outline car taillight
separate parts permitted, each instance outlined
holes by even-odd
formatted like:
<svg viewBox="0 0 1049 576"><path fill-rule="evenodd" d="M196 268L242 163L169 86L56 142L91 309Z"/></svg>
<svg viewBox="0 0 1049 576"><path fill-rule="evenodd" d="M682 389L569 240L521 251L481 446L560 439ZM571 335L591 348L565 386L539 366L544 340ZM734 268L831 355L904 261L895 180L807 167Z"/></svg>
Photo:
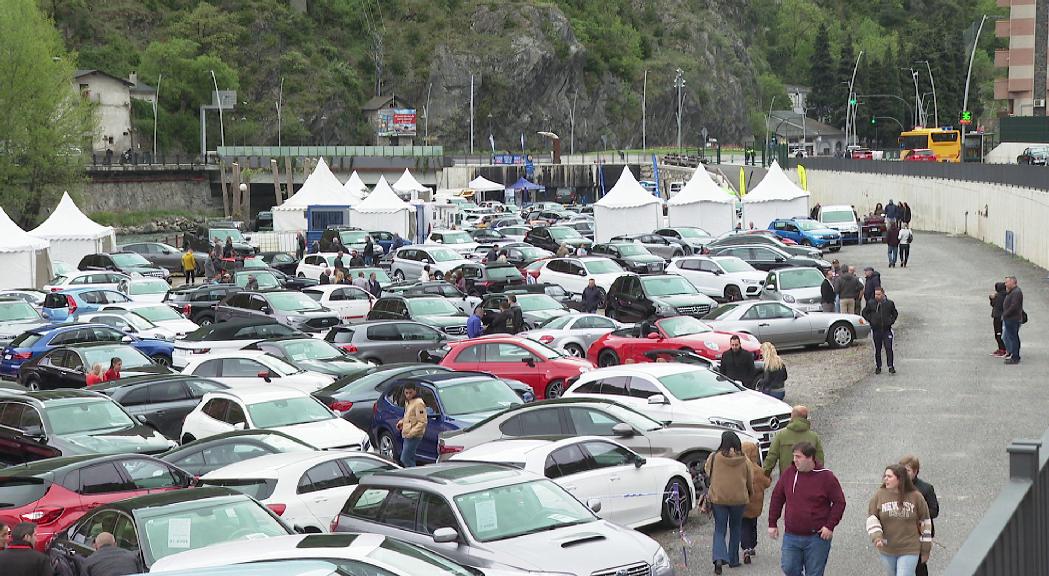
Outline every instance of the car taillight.
<svg viewBox="0 0 1049 576"><path fill-rule="evenodd" d="M444 439L439 439L438 444L438 451L440 455L449 454L453 454L463 452L464 448L463 446L447 445Z"/></svg>
<svg viewBox="0 0 1049 576"><path fill-rule="evenodd" d="M49 290L52 292L57 292L63 288L59 287L53 287Z"/></svg>
<svg viewBox="0 0 1049 576"><path fill-rule="evenodd" d="M548 344L554 341L554 337L550 335L544 335L539 338L539 342L544 344Z"/></svg>
<svg viewBox="0 0 1049 576"><path fill-rule="evenodd" d="M287 506L286 504L276 503L265 504L269 509L279 516L282 516L286 510Z"/></svg>
<svg viewBox="0 0 1049 576"><path fill-rule="evenodd" d="M68 313L71 315L74 314L77 309L77 305L73 297L69 295L66 295L66 301L69 309Z"/></svg>
<svg viewBox="0 0 1049 576"><path fill-rule="evenodd" d="M494 285L494 282L488 281L480 281L475 283L476 286L487 288Z"/></svg>
<svg viewBox="0 0 1049 576"><path fill-rule="evenodd" d="M538 278L540 270L528 270L527 272L530 276L534 278Z"/></svg>
<svg viewBox="0 0 1049 576"><path fill-rule="evenodd" d="M338 344L337 346L344 351L350 353L354 353L358 352L358 348L353 344Z"/></svg>
<svg viewBox="0 0 1049 576"><path fill-rule="evenodd" d="M210 349L204 348L202 349L195 349L191 350L191 353L196 354L206 354L210 352Z"/></svg>
<svg viewBox="0 0 1049 576"><path fill-rule="evenodd" d="M22 514L19 517L24 521L40 525L48 524L59 519L64 512L64 508L60 507L42 507L30 512Z"/></svg>
<svg viewBox="0 0 1049 576"><path fill-rule="evenodd" d="M189 317L191 313L192 309L190 304L187 303L182 306L182 314L187 317Z"/></svg>
<svg viewBox="0 0 1049 576"><path fill-rule="evenodd" d="M13 354L12 359L17 360L29 360L32 356L32 352L17 352Z"/></svg>
<svg viewBox="0 0 1049 576"><path fill-rule="evenodd" d="M347 401L333 401L328 405L331 409L336 411L343 412L349 411L353 407L353 402Z"/></svg>

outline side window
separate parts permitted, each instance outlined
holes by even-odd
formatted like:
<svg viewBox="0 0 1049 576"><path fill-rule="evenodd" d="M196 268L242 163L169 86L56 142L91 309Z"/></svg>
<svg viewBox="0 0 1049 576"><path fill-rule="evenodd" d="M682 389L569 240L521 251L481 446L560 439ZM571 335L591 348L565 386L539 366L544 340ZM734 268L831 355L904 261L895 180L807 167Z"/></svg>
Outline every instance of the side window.
<svg viewBox="0 0 1049 576"><path fill-rule="evenodd" d="M220 359L213 359L201 363L192 373L197 376L206 377L218 377L220 374L220 367L222 360Z"/></svg>
<svg viewBox="0 0 1049 576"><path fill-rule="evenodd" d="M243 408L237 402L231 401L229 403L229 409L225 419L226 422L230 424L246 423L246 417Z"/></svg>
<svg viewBox="0 0 1049 576"><path fill-rule="evenodd" d="M202 410L205 415L217 420L221 420L224 418L228 408L229 402L227 399L219 398L213 398L206 403Z"/></svg>
<svg viewBox="0 0 1049 576"><path fill-rule="evenodd" d="M699 266L699 270L703 272L713 273L717 273L719 270L719 266L712 261L702 260L698 262Z"/></svg>
<svg viewBox="0 0 1049 576"><path fill-rule="evenodd" d="M455 360L457 362L483 362L483 353L484 345L472 345L464 348L458 355Z"/></svg>
<svg viewBox="0 0 1049 576"><path fill-rule="evenodd" d="M794 318L794 311L782 304L765 304L769 309L769 318Z"/></svg>
<svg viewBox="0 0 1049 576"><path fill-rule="evenodd" d="M125 515L120 514L117 519L114 529L113 534L116 541L116 546L123 549L131 551L135 551L139 549L138 539L134 524L130 518Z"/></svg>
<svg viewBox="0 0 1049 576"><path fill-rule="evenodd" d="M253 360L238 358L226 358L222 360L222 377L227 378L257 378L259 373L268 370L265 366L258 362Z"/></svg>
<svg viewBox="0 0 1049 576"><path fill-rule="evenodd" d="M154 384L148 387L150 401L154 403L174 402L184 400L189 398L185 388L181 382L175 381L173 382L162 382Z"/></svg>
<svg viewBox="0 0 1049 576"><path fill-rule="evenodd" d="M354 331L347 329L335 329L330 341L337 344L344 343L349 343L353 341ZM371 333L371 329L369 329L369 336Z"/></svg>
<svg viewBox="0 0 1049 576"><path fill-rule="evenodd" d="M263 297L255 295L251 295L250 298L249 309L256 311L261 311L267 307L267 302Z"/></svg>
<svg viewBox="0 0 1049 576"><path fill-rule="evenodd" d="M583 445L597 467L599 468L621 466L634 463L635 456L632 452L617 445L605 442L586 442Z"/></svg>
<svg viewBox="0 0 1049 576"><path fill-rule="evenodd" d="M141 386L132 390L131 390L120 399L120 404L127 406L131 406L144 404L148 404L150 400L149 386Z"/></svg>
<svg viewBox="0 0 1049 576"><path fill-rule="evenodd" d="M485 361L489 362L508 363L520 363L524 360L529 359L535 359L534 355L523 347L513 344L497 343L486 344L485 357Z"/></svg>
<svg viewBox="0 0 1049 576"><path fill-rule="evenodd" d="M71 540L75 543L85 547L91 547L96 536L102 532L107 532L114 533L117 521L120 515L116 512L111 510L106 510L85 518L81 522L71 534Z"/></svg>
<svg viewBox="0 0 1049 576"><path fill-rule="evenodd" d="M586 471L588 467L584 453L580 450L578 446L570 445L554 451L548 457L545 464L544 475L551 479L569 475Z"/></svg>
<svg viewBox="0 0 1049 576"><path fill-rule="evenodd" d="M438 529L447 527L450 528L458 529L457 520L448 502L442 498L436 495L428 493L424 495L424 502L421 511L421 524L423 529L427 534L431 534Z"/></svg>
<svg viewBox="0 0 1049 576"><path fill-rule="evenodd" d="M126 483L112 462L107 462L101 464L83 467L80 471L80 494L99 494L134 490L132 486Z"/></svg>
<svg viewBox="0 0 1049 576"><path fill-rule="evenodd" d="M343 299L352 301L353 300L369 300L369 295L365 291L358 289L352 289L348 288L342 290Z"/></svg>
<svg viewBox="0 0 1049 576"><path fill-rule="evenodd" d="M396 466L367 458L344 458L340 461L350 472L352 476L350 481L355 482L362 478L375 472L395 469Z"/></svg>
<svg viewBox="0 0 1049 576"><path fill-rule="evenodd" d="M177 487L182 485L181 479L176 477L170 468L157 462L138 458L126 460L119 462L137 489L153 489Z"/></svg>
<svg viewBox="0 0 1049 576"><path fill-rule="evenodd" d="M427 326L419 324L403 323L398 323L396 328L401 340L408 341L433 341L437 340L440 334L435 330Z"/></svg>
<svg viewBox="0 0 1049 576"><path fill-rule="evenodd" d="M416 530L416 514L419 509L421 495L418 491L410 490L398 490L390 493L387 498L379 521L386 525L412 531Z"/></svg>
<svg viewBox="0 0 1049 576"><path fill-rule="evenodd" d="M650 396L660 393L654 384L640 377L631 377L628 381L628 386L627 391L629 396L636 398L643 398L647 399Z"/></svg>
<svg viewBox="0 0 1049 576"><path fill-rule="evenodd" d="M538 436L564 433L560 418L561 408L535 409L510 418L499 427L502 432L510 436Z"/></svg>
<svg viewBox="0 0 1049 576"><path fill-rule="evenodd" d="M0 425L8 428L17 429L19 426L23 410L27 407L22 404L10 402L0 403Z"/></svg>
<svg viewBox="0 0 1049 576"><path fill-rule="evenodd" d="M552 272L563 273L569 273L565 262L561 260L554 260L547 265L547 269Z"/></svg>
<svg viewBox="0 0 1049 576"><path fill-rule="evenodd" d="M336 460L332 460L313 467L306 471L300 479L298 484L297 493L302 494L350 485L351 480L344 472Z"/></svg>
<svg viewBox="0 0 1049 576"><path fill-rule="evenodd" d="M379 521L384 502L392 496L389 490L381 488L370 488L355 492L347 502L344 511L351 516L374 521Z"/></svg>
<svg viewBox="0 0 1049 576"><path fill-rule="evenodd" d="M399 341L400 337L396 324L378 324L380 325L369 326L367 329L367 336L370 341L384 341L386 342Z"/></svg>
<svg viewBox="0 0 1049 576"><path fill-rule="evenodd" d="M568 409L570 418L574 429L574 434L582 436L586 435L599 436L613 436L612 427L622 422L602 412L588 408L570 407Z"/></svg>
<svg viewBox="0 0 1049 576"><path fill-rule="evenodd" d="M765 283L765 287L773 290L777 288L777 276L775 272L770 272L767 277Z"/></svg>
<svg viewBox="0 0 1049 576"><path fill-rule="evenodd" d="M121 342L125 334L118 330L110 327L91 327L93 328L80 330L78 336L82 341L99 342Z"/></svg>
<svg viewBox="0 0 1049 576"><path fill-rule="evenodd" d="M741 319L746 320L753 320L761 318L760 313L761 305L754 305L744 313L741 317Z"/></svg>
<svg viewBox="0 0 1049 576"><path fill-rule="evenodd" d="M629 396L627 388L629 377L611 377L600 380L601 384L600 393L605 395L622 396Z"/></svg>

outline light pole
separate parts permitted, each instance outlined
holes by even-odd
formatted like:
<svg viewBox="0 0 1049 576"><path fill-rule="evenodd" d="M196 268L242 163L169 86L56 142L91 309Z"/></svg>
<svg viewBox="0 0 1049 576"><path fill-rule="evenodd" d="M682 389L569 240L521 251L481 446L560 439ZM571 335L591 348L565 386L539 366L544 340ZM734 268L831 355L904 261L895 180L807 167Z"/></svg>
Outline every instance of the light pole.
<svg viewBox="0 0 1049 576"><path fill-rule="evenodd" d="M918 80L918 72L912 68L908 67L909 68L901 68L899 70L910 71L915 91L915 104L913 121L915 126L925 126L925 120L922 102L922 97L919 91Z"/></svg>
<svg viewBox="0 0 1049 576"><path fill-rule="evenodd" d="M973 63L975 53L982 28L989 16L983 15L975 36L973 42L972 50L970 54L964 91L962 112L969 110L967 105L968 99L970 82ZM966 129L967 125L961 124L961 135L962 145L964 149L964 146Z"/></svg>
<svg viewBox="0 0 1049 576"><path fill-rule="evenodd" d="M571 128L570 133L570 153L574 155L574 135L575 113L576 103L578 94L576 89L573 96L572 106L570 116L570 124Z"/></svg>
<svg viewBox="0 0 1049 576"><path fill-rule="evenodd" d="M682 115L682 102L683 98L682 94L682 90L685 84L685 81L683 77L683 72L679 67L676 71L674 85L677 89L677 149L681 148Z"/></svg>
<svg viewBox="0 0 1049 576"><path fill-rule="evenodd" d="M221 98L219 94L219 91L215 74L213 70L210 71L215 89L215 97L217 102L220 120L220 141L222 146L225 147L224 134L224 127Z"/></svg>
<svg viewBox="0 0 1049 576"><path fill-rule="evenodd" d="M153 143L153 154L155 158L159 155L157 149L157 119L159 103L159 97L163 76L161 73L158 78L156 93L155 97L152 102L152 106L154 118Z"/></svg>
<svg viewBox="0 0 1049 576"><path fill-rule="evenodd" d="M428 110L430 102L430 98L432 86L432 81L428 84L426 104L424 108L423 116L424 120L424 143L428 142Z"/></svg>
<svg viewBox="0 0 1049 576"><path fill-rule="evenodd" d="M856 74L858 69L858 65L864 53L861 49L857 57L852 75L848 84L848 97L847 101L845 139L847 148L849 144L850 128L855 132L854 117L856 111L857 103L854 90L854 83ZM855 134L853 134L854 138L855 141Z"/></svg>
<svg viewBox="0 0 1049 576"><path fill-rule="evenodd" d="M644 70L642 108L642 150L647 149L647 124L646 126L647 118L647 77L648 71Z"/></svg>
<svg viewBox="0 0 1049 576"><path fill-rule="evenodd" d="M933 75L931 71L931 66L928 60L925 60L917 62L921 63L925 63L929 75L932 92L933 99L934 113L934 125L939 127L938 116L938 106L935 85L934 79Z"/></svg>
<svg viewBox="0 0 1049 576"><path fill-rule="evenodd" d="M278 100L276 102L277 126L278 134L278 147L281 147L282 143L281 130L281 115L282 101L283 85L284 79L282 76L280 83L278 96Z"/></svg>
<svg viewBox="0 0 1049 576"><path fill-rule="evenodd" d="M474 75L471 73L470 80L470 154L473 155L474 151Z"/></svg>
<svg viewBox="0 0 1049 576"><path fill-rule="evenodd" d="M766 124L765 147L763 153L763 164L765 160L765 156L769 154L769 130L770 126L771 114L774 104L776 97L775 94L771 100L768 113L765 118L766 118Z"/></svg>

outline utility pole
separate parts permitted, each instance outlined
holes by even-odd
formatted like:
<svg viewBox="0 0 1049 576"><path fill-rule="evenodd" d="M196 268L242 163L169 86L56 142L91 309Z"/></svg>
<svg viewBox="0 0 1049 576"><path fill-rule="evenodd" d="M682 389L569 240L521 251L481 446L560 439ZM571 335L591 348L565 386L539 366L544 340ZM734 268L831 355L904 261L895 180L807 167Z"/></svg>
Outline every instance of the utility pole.
<svg viewBox="0 0 1049 576"><path fill-rule="evenodd" d="M470 80L470 154L474 154L474 75L471 73Z"/></svg>
<svg viewBox="0 0 1049 576"><path fill-rule="evenodd" d="M427 93L426 104L423 115L424 119L424 143L428 142L428 110L430 102L431 91L432 87L432 81L428 85Z"/></svg>
<svg viewBox="0 0 1049 576"><path fill-rule="evenodd" d="M771 114L774 104L776 96L774 95L770 103L769 111L766 117L766 128L765 147L763 153L763 162L765 161L765 157L769 152L769 130L770 126ZM846 134L846 143L847 141L847 132Z"/></svg>
<svg viewBox="0 0 1049 576"><path fill-rule="evenodd" d="M159 97L163 76L161 73L158 78L157 89L155 97L152 102L154 120L153 141L153 153L155 160L159 155L157 145L157 127L158 125L157 120L159 105Z"/></svg>
<svg viewBox="0 0 1049 576"><path fill-rule="evenodd" d="M575 112L577 97L577 89L573 95L572 107L570 117L571 128L570 143L570 154L574 154L574 132L575 116Z"/></svg>
<svg viewBox="0 0 1049 576"><path fill-rule="evenodd" d="M682 123L682 90L685 84L685 81L683 77L683 72L679 67L676 71L674 85L677 89L677 147L680 151L681 145Z"/></svg>
<svg viewBox="0 0 1049 576"><path fill-rule="evenodd" d="M845 135L846 137L846 146L849 146L850 129L855 133L854 118L856 112L857 102L854 90L854 82L860 60L864 52L861 50L858 54L852 75L848 85L849 93L847 102L846 125ZM855 134L853 134L854 142L855 145Z"/></svg>
<svg viewBox="0 0 1049 576"><path fill-rule="evenodd" d="M284 79L282 76L280 83L279 90L278 99L276 103L277 122L278 138L278 147L282 146L281 145L281 113L282 101L283 85Z"/></svg>
<svg viewBox="0 0 1049 576"><path fill-rule="evenodd" d="M974 58L975 53L981 32L984 24L988 18L987 15L983 15L975 36L973 42L973 44L969 59L963 98L962 112L968 111L968 100L971 75ZM964 150L965 135L967 126L964 124L961 125L961 138L963 149Z"/></svg>
<svg viewBox="0 0 1049 576"><path fill-rule="evenodd" d="M222 110L222 104L215 74L213 70L210 70L215 90L216 103L218 106L220 122L220 141L222 146L225 147L224 134L224 126Z"/></svg>
<svg viewBox="0 0 1049 576"><path fill-rule="evenodd" d="M932 91L934 110L934 126L940 126L938 119L938 106L935 85L934 79L933 75L931 71L931 66L928 60L922 61L925 63L927 68L930 80Z"/></svg>
<svg viewBox="0 0 1049 576"><path fill-rule="evenodd" d="M646 69L644 72L642 104L642 150L647 149L647 78L648 72Z"/></svg>

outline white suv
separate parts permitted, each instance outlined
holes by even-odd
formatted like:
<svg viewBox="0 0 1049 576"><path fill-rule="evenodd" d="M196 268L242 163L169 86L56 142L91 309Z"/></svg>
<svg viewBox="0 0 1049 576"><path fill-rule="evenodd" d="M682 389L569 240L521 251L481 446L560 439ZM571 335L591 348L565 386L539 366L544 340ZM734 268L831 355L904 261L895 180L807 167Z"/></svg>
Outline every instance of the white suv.
<svg viewBox="0 0 1049 576"><path fill-rule="evenodd" d="M627 274L614 260L601 257L567 257L565 258L555 258L545 261L539 271L537 278L538 283L548 283L560 285L567 291L573 294L581 294L588 284L589 279L594 279L597 285L601 287L607 292L617 277Z"/></svg>
<svg viewBox="0 0 1049 576"><path fill-rule="evenodd" d="M742 259L732 256L685 256L673 259L666 269L666 273L683 276L702 293L711 297L731 301L739 300L745 297L759 297L766 273L758 270Z"/></svg>
<svg viewBox="0 0 1049 576"><path fill-rule="evenodd" d="M465 256L473 252L479 245L468 232L461 230L457 230L437 229L432 231L427 239L427 243L438 244L446 246Z"/></svg>
<svg viewBox="0 0 1049 576"><path fill-rule="evenodd" d="M391 274L396 281L413 280L418 280L425 266L429 264L431 279L442 279L445 273L461 265L471 263L464 256L451 248L441 245L419 245L399 248L394 255L391 267Z"/></svg>
<svg viewBox="0 0 1049 576"><path fill-rule="evenodd" d="M822 206L817 216L818 220L828 227L841 233L843 245L846 241L853 242L858 242L859 223L857 219L856 214L852 207L847 205L833 205L831 206Z"/></svg>

